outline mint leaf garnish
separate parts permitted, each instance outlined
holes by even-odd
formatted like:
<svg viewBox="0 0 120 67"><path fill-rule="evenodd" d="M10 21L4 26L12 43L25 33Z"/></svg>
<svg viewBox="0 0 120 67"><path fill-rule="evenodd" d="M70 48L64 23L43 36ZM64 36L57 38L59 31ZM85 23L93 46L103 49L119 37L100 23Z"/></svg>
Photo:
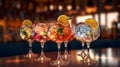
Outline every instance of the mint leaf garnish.
<svg viewBox="0 0 120 67"><path fill-rule="evenodd" d="M63 29L64 28L58 28L57 31L60 35L64 36Z"/></svg>
<svg viewBox="0 0 120 67"><path fill-rule="evenodd" d="M22 32L23 35L27 36L28 35L24 29Z"/></svg>
<svg viewBox="0 0 120 67"><path fill-rule="evenodd" d="M90 36L93 36L93 32L91 30L90 32Z"/></svg>

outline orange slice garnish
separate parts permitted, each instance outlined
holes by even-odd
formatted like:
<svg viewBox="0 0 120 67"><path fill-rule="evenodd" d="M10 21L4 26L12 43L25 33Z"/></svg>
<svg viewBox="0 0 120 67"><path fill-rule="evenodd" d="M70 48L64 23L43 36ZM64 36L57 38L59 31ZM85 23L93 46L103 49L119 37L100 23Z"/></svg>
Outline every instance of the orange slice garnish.
<svg viewBox="0 0 120 67"><path fill-rule="evenodd" d="M22 22L23 26L32 26L32 21L29 20L25 20Z"/></svg>
<svg viewBox="0 0 120 67"><path fill-rule="evenodd" d="M98 29L99 25L97 21L91 18L89 18L85 20L85 23L91 27L93 29L91 30L95 30Z"/></svg>
<svg viewBox="0 0 120 67"><path fill-rule="evenodd" d="M57 19L58 23L62 25L63 26L68 26L69 24L68 17L65 15L60 15Z"/></svg>

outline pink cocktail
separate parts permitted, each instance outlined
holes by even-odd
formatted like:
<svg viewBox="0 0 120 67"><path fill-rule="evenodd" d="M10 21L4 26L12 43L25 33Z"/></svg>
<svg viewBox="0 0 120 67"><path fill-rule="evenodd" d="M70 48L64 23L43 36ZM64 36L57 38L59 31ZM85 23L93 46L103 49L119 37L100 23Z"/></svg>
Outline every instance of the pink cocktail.
<svg viewBox="0 0 120 67"><path fill-rule="evenodd" d="M48 23L40 23L38 22L33 24L33 29L35 33L34 38L33 36L34 40L35 40L41 43L41 56L37 59L35 60L37 61L41 61L41 63L45 62L46 61L50 61L51 59L45 56L43 51L44 45L45 42L49 40L48 36L47 35L48 31L48 27L49 27Z"/></svg>

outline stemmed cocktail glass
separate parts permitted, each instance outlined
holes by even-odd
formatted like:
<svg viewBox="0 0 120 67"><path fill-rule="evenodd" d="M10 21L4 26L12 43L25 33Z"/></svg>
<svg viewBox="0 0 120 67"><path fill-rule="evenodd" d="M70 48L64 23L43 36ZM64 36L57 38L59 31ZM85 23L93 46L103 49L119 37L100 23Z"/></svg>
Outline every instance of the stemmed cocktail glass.
<svg viewBox="0 0 120 67"><path fill-rule="evenodd" d="M48 35L50 39L51 40L57 43L58 51L58 55L56 60L49 63L52 65L59 65L57 66L62 65L66 65L70 62L65 61L61 58L61 54L60 51L61 43L62 43L64 39L63 26L59 24L57 23L59 22L53 21L55 23L50 23L50 25Z"/></svg>
<svg viewBox="0 0 120 67"><path fill-rule="evenodd" d="M74 38L74 29L73 28L74 24L73 26L72 21L71 23L70 21L68 26L64 26L63 30L64 36L64 40L65 50L63 55L62 56L63 60L68 61L69 62L72 57L68 52L67 48L68 44L68 42L73 40Z"/></svg>
<svg viewBox="0 0 120 67"><path fill-rule="evenodd" d="M47 57L46 57L43 50L44 48L44 43L49 40L48 36L47 36L49 24L45 22L44 23L36 22L33 24L33 29L35 33L34 38L34 40L38 41L39 43L40 41L41 47L41 53L40 57L37 58L36 61L40 61L42 63L46 61L50 61L52 59Z"/></svg>
<svg viewBox="0 0 120 67"><path fill-rule="evenodd" d="M25 20L24 19L23 24L20 29L20 35L22 39L28 41L29 45L29 50L28 54L25 55L25 57L27 57L31 59L36 57L38 55L33 54L32 50L31 47L32 49L32 44L33 40L34 32L32 29L32 22L29 20Z"/></svg>
<svg viewBox="0 0 120 67"><path fill-rule="evenodd" d="M85 60L86 63L89 64L95 63L95 60L90 57L90 53L89 50L91 42L97 40L100 35L100 30L99 23L95 20L91 18L87 18L89 19L86 19L85 23L86 21L86 25L87 24L91 27L91 31L87 32L85 39L87 45L87 49L88 53L87 58Z"/></svg>
<svg viewBox="0 0 120 67"><path fill-rule="evenodd" d="M82 50L81 54L77 54L82 57L82 61L83 60L85 59L87 55L84 50L84 46L86 39L85 41L86 33L91 30L91 28L83 22L81 22L75 25L75 38L80 41L81 41L82 45Z"/></svg>

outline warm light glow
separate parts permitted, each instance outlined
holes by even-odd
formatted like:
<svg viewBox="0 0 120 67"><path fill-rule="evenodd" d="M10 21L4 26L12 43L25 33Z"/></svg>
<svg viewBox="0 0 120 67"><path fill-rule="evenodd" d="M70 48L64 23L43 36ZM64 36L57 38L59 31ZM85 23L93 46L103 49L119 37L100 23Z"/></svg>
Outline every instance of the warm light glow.
<svg viewBox="0 0 120 67"><path fill-rule="evenodd" d="M76 56L77 61L80 62L78 61L82 60L82 57L78 56Z"/></svg>
<svg viewBox="0 0 120 67"><path fill-rule="evenodd" d="M21 4L19 2L16 6L17 9L20 9L21 8Z"/></svg>
<svg viewBox="0 0 120 67"><path fill-rule="evenodd" d="M99 60L99 56L100 55L96 54L95 58L98 62Z"/></svg>
<svg viewBox="0 0 120 67"><path fill-rule="evenodd" d="M118 29L120 29L120 23L117 24Z"/></svg>
<svg viewBox="0 0 120 67"><path fill-rule="evenodd" d="M81 50L78 50L76 54L76 59L78 62L83 59L81 58L83 57L78 56L78 54L81 54Z"/></svg>
<svg viewBox="0 0 120 67"><path fill-rule="evenodd" d="M90 55L93 60L95 58L94 53L92 49L88 50L90 51Z"/></svg>
<svg viewBox="0 0 120 67"><path fill-rule="evenodd" d="M77 54L80 54L81 52L81 50L77 50Z"/></svg>
<svg viewBox="0 0 120 67"><path fill-rule="evenodd" d="M33 55L29 54L29 58L33 57L31 56Z"/></svg>
<svg viewBox="0 0 120 67"><path fill-rule="evenodd" d="M106 5L103 7L107 10L110 10L114 7L111 5Z"/></svg>
<svg viewBox="0 0 120 67"><path fill-rule="evenodd" d="M87 13L84 11L79 12L82 14L80 15L85 15Z"/></svg>
<svg viewBox="0 0 120 67"><path fill-rule="evenodd" d="M86 22L84 21L88 18L93 18L92 15L87 15L85 16L78 16L76 17L76 21L77 23L82 22Z"/></svg>
<svg viewBox="0 0 120 67"><path fill-rule="evenodd" d="M37 14L38 13L42 12L46 12L48 9L48 7L47 6L41 7L42 6L37 6L36 9Z"/></svg>
<svg viewBox="0 0 120 67"><path fill-rule="evenodd" d="M67 7L67 10L71 10L72 8L71 4L70 6L69 4Z"/></svg>
<svg viewBox="0 0 120 67"><path fill-rule="evenodd" d="M41 61L43 61L43 57L41 57Z"/></svg>
<svg viewBox="0 0 120 67"><path fill-rule="evenodd" d="M66 54L65 57L66 60L68 58Z"/></svg>
<svg viewBox="0 0 120 67"><path fill-rule="evenodd" d="M114 55L112 51L113 51L112 48L108 48L107 50L107 54L108 62L106 62L110 65L117 65L119 60L114 58L113 55ZM114 61L113 62L113 60L114 60Z"/></svg>
<svg viewBox="0 0 120 67"><path fill-rule="evenodd" d="M67 20L69 21L70 27L72 27L72 20L71 19Z"/></svg>
<svg viewBox="0 0 120 67"><path fill-rule="evenodd" d="M102 16L100 16L101 18L101 23L100 21L101 24L99 25L105 26L107 23L107 28L111 29L112 27L112 22L114 21L118 21L117 16L118 18L118 12L109 12L111 13L107 13L107 19L108 22L106 22L106 17L105 16L106 14L104 13L99 14ZM98 14L97 15L96 13L95 18L98 22Z"/></svg>
<svg viewBox="0 0 120 67"><path fill-rule="evenodd" d="M101 60L102 65L105 65L106 63L106 56L103 54L102 53Z"/></svg>
<svg viewBox="0 0 120 67"><path fill-rule="evenodd" d="M111 29L112 27L112 22L114 21L118 21L118 12L109 12L111 13L107 13L107 22L108 20L107 24L107 28Z"/></svg>
<svg viewBox="0 0 120 67"><path fill-rule="evenodd" d="M97 7L95 6L93 6L92 11L94 13L98 12L97 11Z"/></svg>
<svg viewBox="0 0 120 67"><path fill-rule="evenodd" d="M76 8L78 11L80 7L79 6L78 4L76 7Z"/></svg>
<svg viewBox="0 0 120 67"><path fill-rule="evenodd" d="M58 8L60 11L64 8L63 7L62 5L59 5Z"/></svg>
<svg viewBox="0 0 120 67"><path fill-rule="evenodd" d="M86 12L89 13L96 13L97 9L97 6L91 6L93 7L86 6Z"/></svg>
<svg viewBox="0 0 120 67"><path fill-rule="evenodd" d="M113 49L109 48L107 50L107 55L108 57L112 57L112 50Z"/></svg>
<svg viewBox="0 0 120 67"><path fill-rule="evenodd" d="M86 12L88 13L92 13L92 7L86 7Z"/></svg>
<svg viewBox="0 0 120 67"><path fill-rule="evenodd" d="M51 4L49 7L52 12L54 9L54 5Z"/></svg>
<svg viewBox="0 0 120 67"><path fill-rule="evenodd" d="M44 10L47 11L48 9L47 5L46 7L45 5Z"/></svg>
<svg viewBox="0 0 120 67"><path fill-rule="evenodd" d="M100 25L105 26L106 25L105 18L105 13L101 13L100 15L101 19ZM95 17L96 21L98 21L98 14L96 14Z"/></svg>
<svg viewBox="0 0 120 67"><path fill-rule="evenodd" d="M38 5L36 8L36 12L38 13L41 12L41 9Z"/></svg>
<svg viewBox="0 0 120 67"><path fill-rule="evenodd" d="M60 61L58 61L58 66L60 63Z"/></svg>
<svg viewBox="0 0 120 67"><path fill-rule="evenodd" d="M5 62L10 63L12 62L18 64L20 62L24 62L26 60L19 60L21 59L17 56L16 55L15 59L10 59Z"/></svg>

